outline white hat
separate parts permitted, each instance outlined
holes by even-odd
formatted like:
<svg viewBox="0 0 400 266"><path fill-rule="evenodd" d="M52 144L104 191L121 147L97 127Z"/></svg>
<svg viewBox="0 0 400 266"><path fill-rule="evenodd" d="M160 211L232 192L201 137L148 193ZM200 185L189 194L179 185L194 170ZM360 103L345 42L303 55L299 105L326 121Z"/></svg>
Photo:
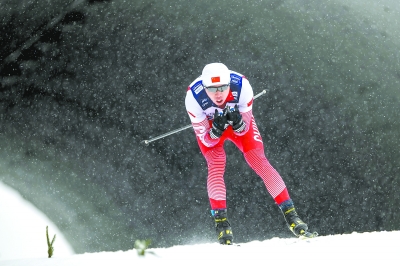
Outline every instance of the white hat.
<svg viewBox="0 0 400 266"><path fill-rule="evenodd" d="M230 83L230 72L229 70L224 64L220 63L210 63L212 64L208 64L203 68L202 75L202 80L203 86L207 87L212 86L218 86L225 85Z"/></svg>

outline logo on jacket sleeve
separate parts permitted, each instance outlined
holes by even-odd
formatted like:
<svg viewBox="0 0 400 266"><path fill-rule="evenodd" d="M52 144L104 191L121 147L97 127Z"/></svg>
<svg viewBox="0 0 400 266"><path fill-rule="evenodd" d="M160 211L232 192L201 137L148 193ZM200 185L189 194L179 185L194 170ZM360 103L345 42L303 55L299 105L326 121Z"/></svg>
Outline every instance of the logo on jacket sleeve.
<svg viewBox="0 0 400 266"><path fill-rule="evenodd" d="M238 92L236 91L232 91L232 94L235 100L237 101L238 99Z"/></svg>
<svg viewBox="0 0 400 266"><path fill-rule="evenodd" d="M193 90L195 94L199 94L204 88L202 84L198 82L199 83L196 83L192 88L192 92Z"/></svg>

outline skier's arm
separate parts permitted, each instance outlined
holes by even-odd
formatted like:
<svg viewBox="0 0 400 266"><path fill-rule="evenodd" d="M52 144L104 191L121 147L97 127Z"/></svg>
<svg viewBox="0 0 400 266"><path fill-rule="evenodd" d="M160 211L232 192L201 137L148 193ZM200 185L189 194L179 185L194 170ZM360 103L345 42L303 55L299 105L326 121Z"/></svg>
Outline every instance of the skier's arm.
<svg viewBox="0 0 400 266"><path fill-rule="evenodd" d="M206 146L209 147L215 146L219 142L219 138L211 138L210 133L211 127L208 119L204 112L193 97L190 91L188 91L185 102L186 109L190 119L197 138Z"/></svg>
<svg viewBox="0 0 400 266"><path fill-rule="evenodd" d="M251 125L251 121L253 114L251 108L250 110L244 113L241 113L243 122L244 122L245 126L243 130L239 132L235 131L234 132L236 135L241 136L247 133Z"/></svg>
<svg viewBox="0 0 400 266"><path fill-rule="evenodd" d="M192 122L192 125L195 132L197 138L207 147L212 147L216 145L219 141L220 138L211 138L210 134L210 130L211 128L209 122L207 118L204 119L204 120L198 123L194 122Z"/></svg>

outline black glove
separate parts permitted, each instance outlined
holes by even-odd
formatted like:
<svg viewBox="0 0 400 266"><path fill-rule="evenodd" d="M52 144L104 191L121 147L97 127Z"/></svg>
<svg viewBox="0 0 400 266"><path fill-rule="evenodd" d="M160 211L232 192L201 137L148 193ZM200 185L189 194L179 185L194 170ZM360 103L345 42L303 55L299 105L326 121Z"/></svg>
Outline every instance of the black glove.
<svg viewBox="0 0 400 266"><path fill-rule="evenodd" d="M228 110L226 107L223 111L223 112L221 115L219 114L217 109L215 110L214 119L212 125L212 127L209 133L210 133L210 137L214 139L221 137L223 133L229 124L228 125L227 118L226 114L227 115Z"/></svg>
<svg viewBox="0 0 400 266"><path fill-rule="evenodd" d="M238 105L235 105L234 109L232 111L228 109L227 116L228 123L231 125L234 131L239 133L245 129L245 124L242 119L242 116L239 111Z"/></svg>

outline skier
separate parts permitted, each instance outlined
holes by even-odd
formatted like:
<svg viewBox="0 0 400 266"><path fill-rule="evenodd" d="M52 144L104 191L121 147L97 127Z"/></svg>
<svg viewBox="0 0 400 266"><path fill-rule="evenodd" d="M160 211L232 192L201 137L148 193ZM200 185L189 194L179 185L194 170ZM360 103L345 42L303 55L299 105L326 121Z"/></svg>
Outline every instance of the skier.
<svg viewBox="0 0 400 266"><path fill-rule="evenodd" d="M233 243L233 233L227 216L226 187L224 181L224 174L226 162L226 155L223 145L226 140L230 140L239 148L248 164L262 179L268 191L282 212L290 230L298 237L315 237L317 233L309 233L307 224L300 219L295 209L285 184L280 175L271 165L265 156L263 142L252 113L253 97L253 90L248 80L242 75L228 69L223 63L210 63L203 68L202 75L193 81L188 88L185 100L185 105L193 127L199 147L207 163L208 170L207 189L212 215L215 221L217 236L219 243L228 245Z"/></svg>

